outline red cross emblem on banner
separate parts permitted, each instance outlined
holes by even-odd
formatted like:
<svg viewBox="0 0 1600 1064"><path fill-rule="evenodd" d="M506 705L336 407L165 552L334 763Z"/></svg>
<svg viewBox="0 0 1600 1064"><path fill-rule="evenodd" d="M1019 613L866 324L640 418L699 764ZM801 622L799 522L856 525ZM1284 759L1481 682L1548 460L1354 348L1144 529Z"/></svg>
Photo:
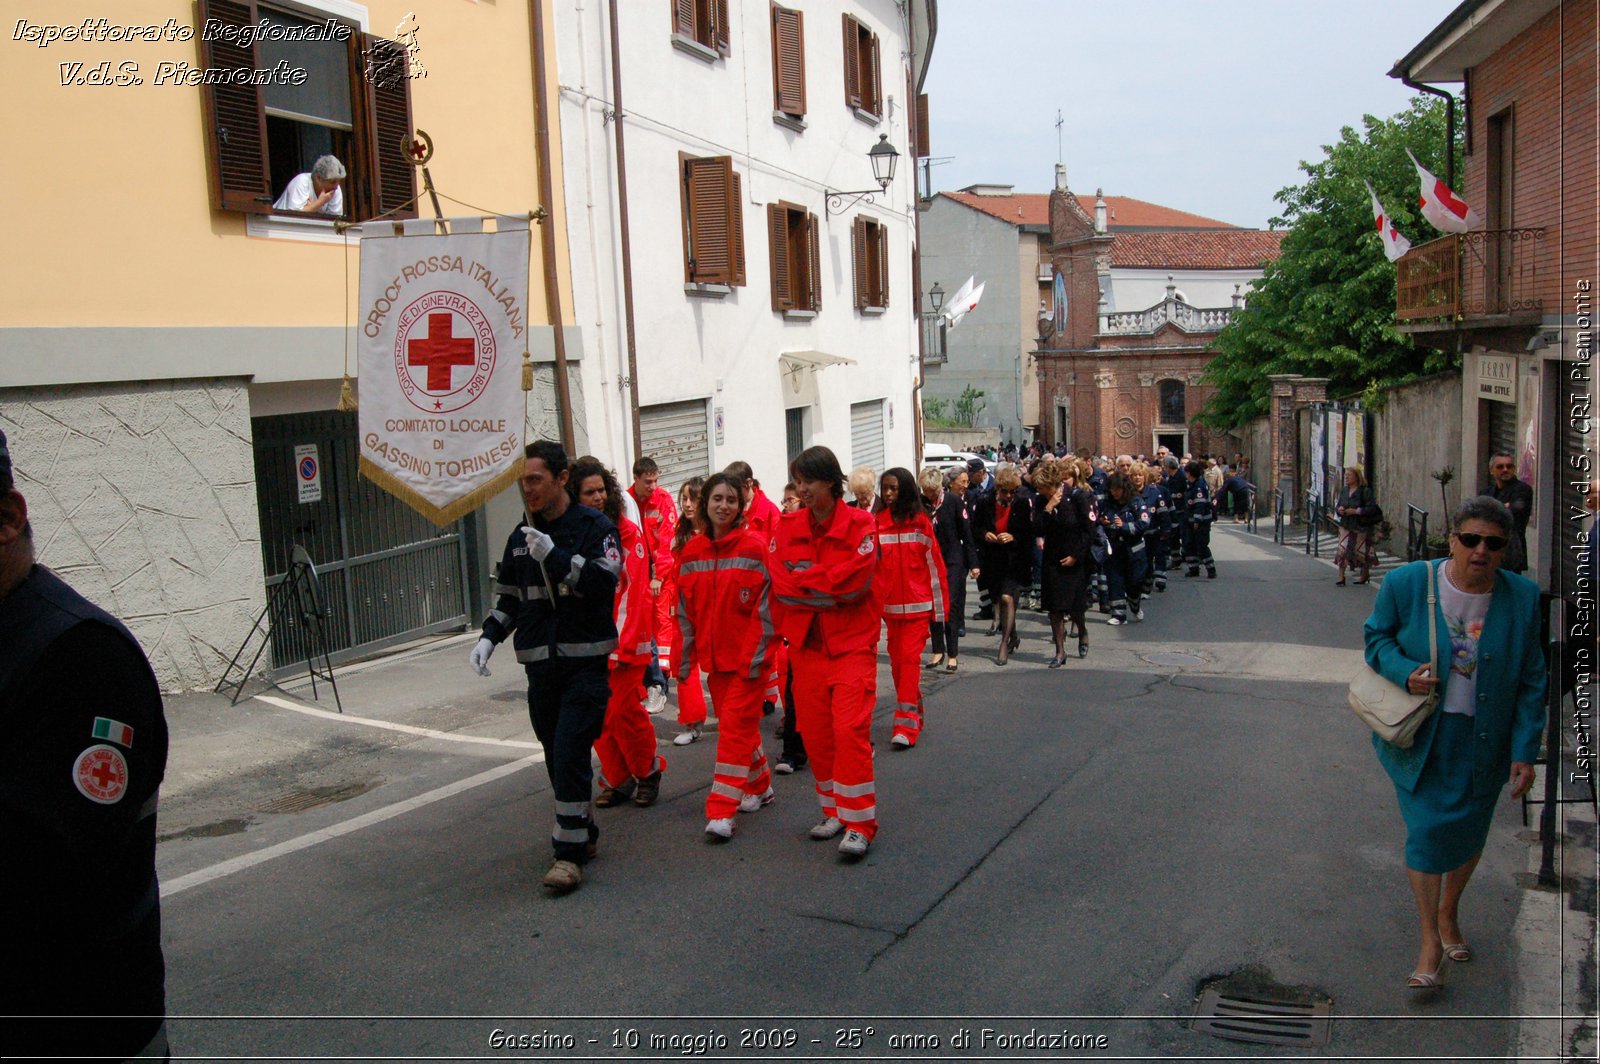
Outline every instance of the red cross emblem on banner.
<svg viewBox="0 0 1600 1064"><path fill-rule="evenodd" d="M426 337L408 340L408 366L426 368L426 391L438 393L452 391L453 367L471 367L476 359L476 348L473 338L454 338L453 333L453 313L444 312L427 314L428 333Z"/></svg>

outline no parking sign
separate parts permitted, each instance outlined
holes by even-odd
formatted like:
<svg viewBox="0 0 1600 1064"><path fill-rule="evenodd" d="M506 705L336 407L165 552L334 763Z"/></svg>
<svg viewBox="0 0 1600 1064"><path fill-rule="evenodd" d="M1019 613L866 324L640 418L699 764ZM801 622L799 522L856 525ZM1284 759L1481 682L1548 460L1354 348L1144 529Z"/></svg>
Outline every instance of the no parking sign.
<svg viewBox="0 0 1600 1064"><path fill-rule="evenodd" d="M296 480L298 487L298 502L302 504L320 501L322 497L320 461L317 444L296 446L294 453Z"/></svg>

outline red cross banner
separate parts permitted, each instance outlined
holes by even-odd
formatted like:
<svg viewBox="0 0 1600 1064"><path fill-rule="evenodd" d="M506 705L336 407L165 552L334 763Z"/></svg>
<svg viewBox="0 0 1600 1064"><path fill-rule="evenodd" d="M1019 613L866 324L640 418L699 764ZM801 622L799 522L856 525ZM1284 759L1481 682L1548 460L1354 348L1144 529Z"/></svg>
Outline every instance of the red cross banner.
<svg viewBox="0 0 1600 1064"><path fill-rule="evenodd" d="M525 403L520 370L528 342L527 300L530 234L526 218L496 218L494 231L486 231L483 218L449 219L450 235L438 235L433 220L366 224L361 228L358 339L360 472L442 527L461 517L516 480L520 467Z"/></svg>

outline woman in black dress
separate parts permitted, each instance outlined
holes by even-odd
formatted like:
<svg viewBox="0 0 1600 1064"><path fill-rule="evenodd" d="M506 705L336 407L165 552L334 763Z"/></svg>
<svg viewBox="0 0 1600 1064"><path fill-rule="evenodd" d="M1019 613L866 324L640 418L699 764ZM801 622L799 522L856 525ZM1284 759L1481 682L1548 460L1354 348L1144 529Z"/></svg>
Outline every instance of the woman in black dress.
<svg viewBox="0 0 1600 1064"><path fill-rule="evenodd" d="M1042 502L1035 521L1036 534L1043 538L1042 606L1049 614L1055 653L1049 668L1060 668L1065 662L1066 624L1070 618L1078 636L1078 657L1087 657L1088 646L1085 616L1092 563L1089 548L1095 536L1092 495L1078 488L1080 464L1075 458L1043 463L1035 469L1033 480Z"/></svg>
<svg viewBox="0 0 1600 1064"><path fill-rule="evenodd" d="M964 635L965 603L967 575L979 573L977 548L973 541L969 514L965 500L967 474L963 466L946 475L933 468L925 468L919 478L925 505L929 506L937 544L943 562L949 605L946 622L934 622L932 626L932 658L925 665L931 669L942 668L950 674L958 670L959 637Z"/></svg>
<svg viewBox="0 0 1600 1064"><path fill-rule="evenodd" d="M1019 493L1021 474L1017 466L1006 462L995 471L995 491L981 498L972 514L973 535L978 544L981 565L989 580L1001 641L996 663L1004 666L1021 642L1016 630L1016 613L1021 591L1031 580L1033 553L1033 513L1027 497Z"/></svg>

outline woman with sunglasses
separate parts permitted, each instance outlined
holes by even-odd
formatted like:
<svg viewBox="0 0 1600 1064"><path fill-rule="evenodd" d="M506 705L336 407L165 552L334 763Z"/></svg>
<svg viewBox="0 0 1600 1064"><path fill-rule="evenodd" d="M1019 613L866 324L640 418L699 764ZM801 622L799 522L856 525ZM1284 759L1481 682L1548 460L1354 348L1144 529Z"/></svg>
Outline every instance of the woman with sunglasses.
<svg viewBox="0 0 1600 1064"><path fill-rule="evenodd" d="M1460 919L1460 898L1481 856L1498 796L1508 780L1517 799L1532 785L1544 718L1545 668L1539 637L1539 592L1534 582L1500 569L1513 528L1511 513L1497 500L1479 495L1465 500L1455 513L1448 560L1410 563L1392 572L1383 583L1365 627L1366 660L1375 671L1414 694L1436 693L1437 707L1406 750L1373 737L1379 760L1393 782L1407 830L1405 861L1419 917L1421 948L1407 988L1423 991L1439 986L1443 960L1465 963L1474 957ZM1430 612L1429 564L1435 566L1437 648L1429 648ZM1440 676L1430 675L1430 659L1437 659Z"/></svg>

